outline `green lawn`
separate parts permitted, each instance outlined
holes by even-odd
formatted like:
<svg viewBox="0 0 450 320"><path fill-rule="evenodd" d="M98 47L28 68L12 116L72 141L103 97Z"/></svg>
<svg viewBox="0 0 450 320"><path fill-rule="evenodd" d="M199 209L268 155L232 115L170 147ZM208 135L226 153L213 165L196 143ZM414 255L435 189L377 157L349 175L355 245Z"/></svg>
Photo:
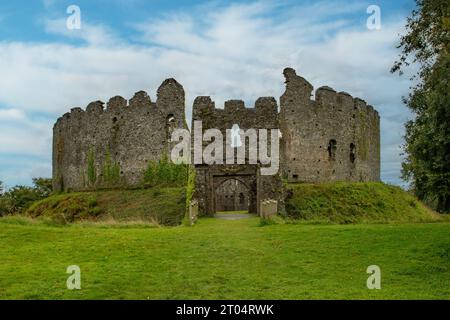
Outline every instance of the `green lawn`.
<svg viewBox="0 0 450 320"><path fill-rule="evenodd" d="M450 223L369 225L322 225L286 224L261 226L258 218L230 221L208 218L201 219L194 227L170 227L158 228L101 226L73 224L61 227L46 226L40 222L19 224L21 219L0 219L0 299L231 299L362 299L408 298L421 299L450 299ZM81 269L82 289L77 291L66 290L66 267L77 264ZM382 273L382 290L366 289L366 268L370 265L379 265Z"/></svg>

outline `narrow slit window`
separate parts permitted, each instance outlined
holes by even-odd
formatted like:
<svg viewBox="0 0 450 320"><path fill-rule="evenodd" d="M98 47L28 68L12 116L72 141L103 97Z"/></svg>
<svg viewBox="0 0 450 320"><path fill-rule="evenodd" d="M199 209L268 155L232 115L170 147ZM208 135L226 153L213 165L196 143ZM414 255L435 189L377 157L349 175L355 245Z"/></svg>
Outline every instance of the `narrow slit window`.
<svg viewBox="0 0 450 320"><path fill-rule="evenodd" d="M335 161L336 157L337 143L335 139L331 139L329 142L328 146L327 150L328 149L329 160L334 161Z"/></svg>
<svg viewBox="0 0 450 320"><path fill-rule="evenodd" d="M351 143L350 146L350 161L351 163L355 163L356 157L356 147L354 143Z"/></svg>

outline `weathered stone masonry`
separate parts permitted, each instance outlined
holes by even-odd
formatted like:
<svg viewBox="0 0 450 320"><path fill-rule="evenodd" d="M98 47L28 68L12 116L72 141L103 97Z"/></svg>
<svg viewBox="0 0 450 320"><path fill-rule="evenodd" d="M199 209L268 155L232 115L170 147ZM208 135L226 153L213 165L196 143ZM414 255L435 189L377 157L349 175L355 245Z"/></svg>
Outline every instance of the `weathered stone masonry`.
<svg viewBox="0 0 450 320"><path fill-rule="evenodd" d="M280 128L283 136L282 141L282 173L291 182L313 182L311 183L334 181L378 181L380 177L380 119L377 111L361 99L352 97L344 92L337 93L329 87L321 87L315 91L315 100L311 99L313 86L303 78L297 75L293 69L288 68L283 71L286 79L286 90L280 99L281 106L280 115Z"/></svg>
<svg viewBox="0 0 450 320"><path fill-rule="evenodd" d="M338 93L328 87L318 88L312 100L313 86L289 67L284 70L286 89L280 100L280 108L273 97L258 98L253 108L246 108L241 100L227 100L223 109L215 108L214 102L208 97L198 97L194 100L192 121L202 120L204 129L215 128L223 132L237 124L240 129L280 129L282 136L280 143L280 175L270 176L260 176L260 164L232 165L196 165L196 196L200 214L211 214L228 204L217 201L229 201L216 195L215 190L228 190L227 185L239 185L242 190L247 189L244 202L248 203L250 212L259 212L259 205L263 199L278 199L282 207L282 177L290 182L378 181L380 176L380 129L378 112L361 100L343 92ZM53 144L53 169L54 187L56 191L87 190L111 186L130 187L139 186L149 161L158 160L171 149L170 134L174 128L186 128L185 111L185 95L182 86L173 79L166 79L158 89L156 102L151 102L147 94L141 91L128 101L121 97L110 98L105 109L101 101L89 103L85 111L76 107L58 119L54 127ZM230 179L240 183L231 184Z"/></svg>
<svg viewBox="0 0 450 320"><path fill-rule="evenodd" d="M173 79L167 79L158 89L156 103L151 102L150 97L143 91L138 92L127 102L124 98L117 96L110 99L105 110L101 101L93 102L88 105L85 112L80 108L75 108L58 119L53 129L53 172L54 190L58 191L62 190L66 191L85 190L112 186L111 184L123 186L135 186L140 184L145 170L149 161L157 160L170 149L169 138L170 131L173 127L186 128L185 113L185 95L182 86ZM104 175L104 168L108 161L107 156L109 156L111 165L118 168L119 177L113 177L116 181L108 181ZM89 171L93 166L95 173L95 179L89 178Z"/></svg>

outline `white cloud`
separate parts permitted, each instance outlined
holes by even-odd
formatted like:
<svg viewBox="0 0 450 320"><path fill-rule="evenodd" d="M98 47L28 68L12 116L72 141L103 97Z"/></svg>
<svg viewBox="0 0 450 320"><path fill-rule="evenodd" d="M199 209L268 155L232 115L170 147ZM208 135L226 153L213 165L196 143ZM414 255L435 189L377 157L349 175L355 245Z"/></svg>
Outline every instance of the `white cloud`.
<svg viewBox="0 0 450 320"><path fill-rule="evenodd" d="M51 177L51 172L52 124L52 120L43 118L35 115L31 118L24 110L14 109L0 109L0 180L5 181L9 187L18 184L30 184L33 177Z"/></svg>
<svg viewBox="0 0 450 320"><path fill-rule="evenodd" d="M83 21L80 29L68 29L66 25L66 18L62 18L58 19L48 19L44 20L45 31L49 33L61 35L70 38L75 39L79 39L84 41L88 44L94 46L107 46L116 45L120 42L119 38L115 36L114 32L105 26L99 25L94 25Z"/></svg>
<svg viewBox="0 0 450 320"><path fill-rule="evenodd" d="M383 159L387 159L383 166L383 177L388 180L396 180L400 159L397 146L401 143L402 122L408 115L401 103L401 96L407 93L409 84L407 80L390 74L389 70L397 55L395 43L403 21L390 23L385 20L381 31L368 31L364 25L357 25L346 15L358 11L365 18L365 7L356 2L344 7L337 2L321 2L308 7L294 8L267 2L257 2L249 4L235 4L221 7L205 6L192 13L178 12L160 19L135 25L141 45L126 44L105 26L90 25L83 22L81 33L73 33L65 28L65 20L46 20L46 31L85 41L86 45L78 46L59 43L38 43L0 42L0 105L5 105L24 113L39 111L52 114L55 118L75 106L85 107L91 100L104 99L119 94L129 99L134 92L142 89L147 90L154 100L156 89L164 78L173 76L184 86L187 96L188 118L193 99L198 95L211 95L219 107L225 100L235 98L244 99L250 105L260 96L280 96L284 89L282 69L290 65L316 86L328 85L365 99L379 110L382 116L383 140L390 143L382 147ZM30 140L28 149L38 155L48 151L48 135L51 125L43 122L47 129L47 136L40 141L32 129L29 136L19 130L2 141L3 149L12 152L26 140ZM280 12L277 16L268 15L274 7Z"/></svg>
<svg viewBox="0 0 450 320"><path fill-rule="evenodd" d="M0 109L0 154L10 154L36 156L48 156L51 151L51 128L52 123L48 119L36 118L30 118L24 111L16 109Z"/></svg>
<svg viewBox="0 0 450 320"><path fill-rule="evenodd" d="M48 8L54 5L56 1L57 0L44 0L42 1L45 8Z"/></svg>
<svg viewBox="0 0 450 320"><path fill-rule="evenodd" d="M25 118L25 115L23 111L18 109L0 109L0 121L17 120L21 120Z"/></svg>
<svg viewBox="0 0 450 320"><path fill-rule="evenodd" d="M51 164L47 158L29 158L25 156L20 156L16 155L13 157L3 158L0 153L0 179L5 183L7 188L17 185L30 185L32 181L32 178L39 177L51 177Z"/></svg>

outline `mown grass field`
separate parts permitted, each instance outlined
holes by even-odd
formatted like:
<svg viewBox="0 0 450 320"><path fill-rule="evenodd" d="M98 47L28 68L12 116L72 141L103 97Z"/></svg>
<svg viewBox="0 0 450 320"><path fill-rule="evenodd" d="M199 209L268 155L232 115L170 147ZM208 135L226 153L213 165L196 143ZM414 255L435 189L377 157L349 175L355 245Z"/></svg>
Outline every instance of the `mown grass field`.
<svg viewBox="0 0 450 320"><path fill-rule="evenodd" d="M0 299L367 299L450 299L450 223L330 225L284 224L261 226L258 218L229 221L203 217L193 228L184 226L157 228L131 226L127 227L77 224L55 227L16 218L0 219ZM66 267L77 264L81 269L81 290L69 291L66 287ZM382 273L382 290L368 290L366 268L370 265L379 265Z"/></svg>

